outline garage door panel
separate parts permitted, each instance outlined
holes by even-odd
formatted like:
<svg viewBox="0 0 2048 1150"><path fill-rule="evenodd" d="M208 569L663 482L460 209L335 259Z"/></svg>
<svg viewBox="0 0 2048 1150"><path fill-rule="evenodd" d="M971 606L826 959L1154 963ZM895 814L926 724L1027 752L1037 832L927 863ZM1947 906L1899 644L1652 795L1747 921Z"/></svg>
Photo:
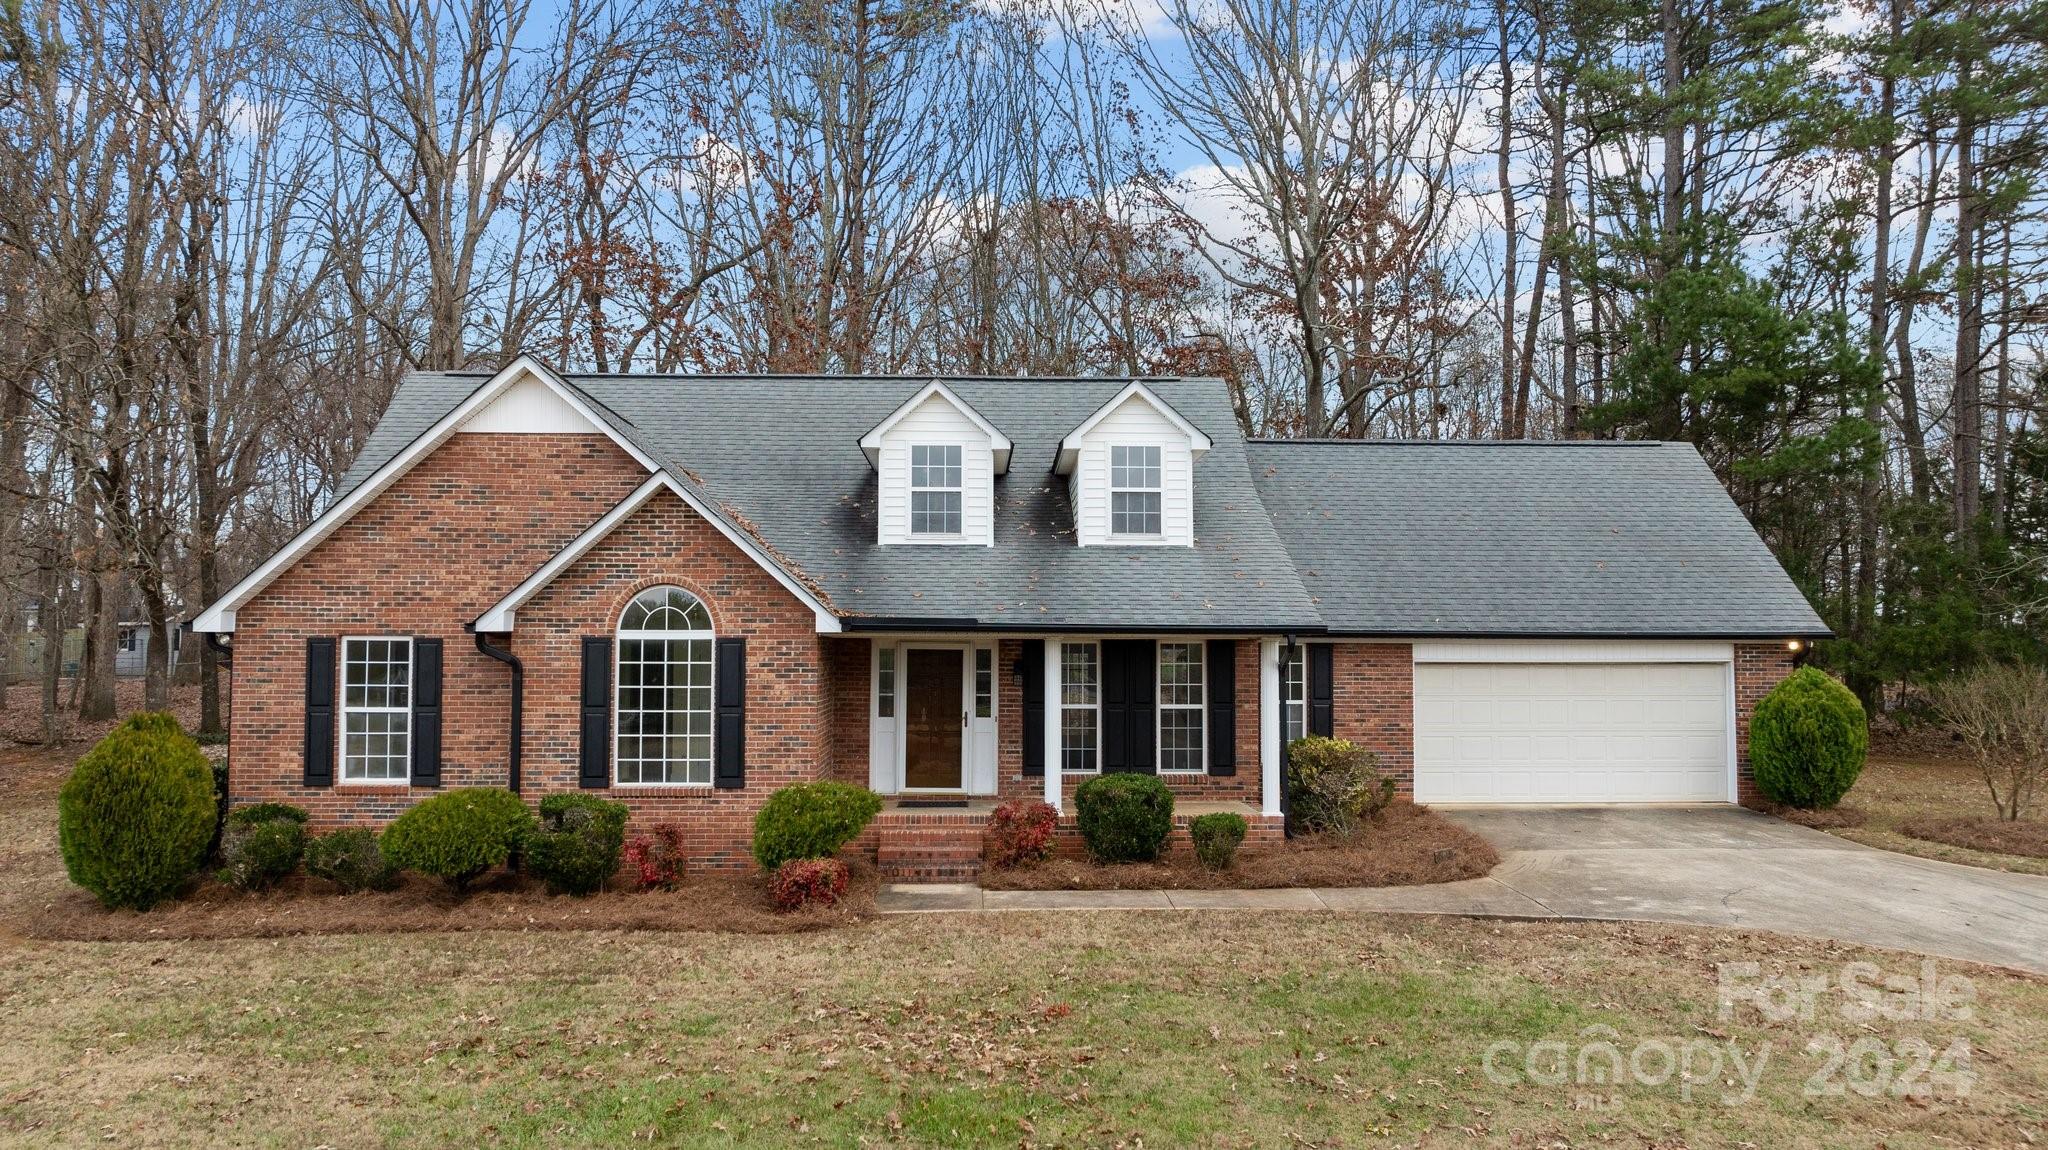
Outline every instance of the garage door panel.
<svg viewBox="0 0 2048 1150"><path fill-rule="evenodd" d="M1615 664L1423 664L1415 666L1416 797L1423 802L1529 803L1728 801L1726 668L1722 663Z"/></svg>

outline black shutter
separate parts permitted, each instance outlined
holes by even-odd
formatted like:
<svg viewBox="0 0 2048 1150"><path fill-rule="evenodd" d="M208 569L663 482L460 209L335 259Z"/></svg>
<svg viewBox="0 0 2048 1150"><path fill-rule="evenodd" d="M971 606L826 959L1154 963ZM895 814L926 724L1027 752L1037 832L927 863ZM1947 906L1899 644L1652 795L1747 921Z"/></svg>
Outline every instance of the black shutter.
<svg viewBox="0 0 2048 1150"><path fill-rule="evenodd" d="M1156 731L1155 722L1156 644L1150 640L1108 640L1100 644L1102 773L1156 773Z"/></svg>
<svg viewBox="0 0 2048 1150"><path fill-rule="evenodd" d="M745 786L745 641L742 637L715 640L714 785L720 789L739 789Z"/></svg>
<svg viewBox="0 0 2048 1150"><path fill-rule="evenodd" d="M1026 777L1043 776L1045 769L1045 740L1046 708L1044 667L1046 644L1044 640L1023 640L1017 671L1022 676L1023 736L1022 773Z"/></svg>
<svg viewBox="0 0 2048 1150"><path fill-rule="evenodd" d="M585 637L582 641L582 653L580 707L579 786L588 789L606 788L610 785L611 686L613 641L608 637Z"/></svg>
<svg viewBox="0 0 2048 1150"><path fill-rule="evenodd" d="M310 787L330 787L334 784L336 665L336 639L329 637L309 637L306 641L305 691L305 721L303 745L303 785Z"/></svg>
<svg viewBox="0 0 2048 1150"><path fill-rule="evenodd" d="M1307 730L1308 734L1333 737L1333 647L1329 644L1310 644L1307 648Z"/></svg>
<svg viewBox="0 0 2048 1150"><path fill-rule="evenodd" d="M1236 772L1236 642L1231 640L1212 640L1207 643L1208 773L1213 776L1234 776Z"/></svg>
<svg viewBox="0 0 2048 1150"><path fill-rule="evenodd" d="M412 643L412 685L413 699L411 761L411 784L422 787L438 787L441 783L442 677L443 640L437 638L415 638Z"/></svg>

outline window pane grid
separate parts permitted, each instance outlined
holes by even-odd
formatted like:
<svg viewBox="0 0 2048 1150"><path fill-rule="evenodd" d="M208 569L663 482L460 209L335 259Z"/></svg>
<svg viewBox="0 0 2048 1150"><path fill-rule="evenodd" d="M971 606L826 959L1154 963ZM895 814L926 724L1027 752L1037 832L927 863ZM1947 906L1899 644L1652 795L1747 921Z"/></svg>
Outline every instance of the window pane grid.
<svg viewBox="0 0 2048 1150"><path fill-rule="evenodd" d="M1158 675L1159 769L1163 772L1197 773L1206 769L1204 753L1205 723L1204 647L1199 643L1163 642L1158 645Z"/></svg>
<svg viewBox="0 0 2048 1150"><path fill-rule="evenodd" d="M893 718L895 713L894 666L894 648L884 647L877 652L877 715L882 718Z"/></svg>
<svg viewBox="0 0 2048 1150"><path fill-rule="evenodd" d="M411 640L403 637L344 639L342 657L342 779L346 781L406 781L410 778Z"/></svg>
<svg viewBox="0 0 2048 1150"><path fill-rule="evenodd" d="M696 597L678 587L657 587L641 592L623 614L617 644L615 772L620 785L653 784L710 785L712 774L713 642L708 611Z"/></svg>
<svg viewBox="0 0 2048 1150"><path fill-rule="evenodd" d="M915 535L957 535L963 531L962 498L963 479L962 450L960 445L913 445L911 449L910 502L911 533Z"/></svg>
<svg viewBox="0 0 2048 1150"><path fill-rule="evenodd" d="M1073 773L1094 773L1098 768L1099 686L1098 646L1093 643L1061 644L1061 770Z"/></svg>
<svg viewBox="0 0 2048 1150"><path fill-rule="evenodd" d="M993 650L979 647L975 652L975 718L991 718L993 713Z"/></svg>
<svg viewBox="0 0 2048 1150"><path fill-rule="evenodd" d="M1163 517L1161 448L1154 446L1111 446L1110 499L1111 534L1122 535L1158 535L1163 533Z"/></svg>
<svg viewBox="0 0 2048 1150"><path fill-rule="evenodd" d="M1292 657L1285 659L1284 676L1285 725L1285 741L1290 742L1305 736L1306 731L1305 682L1305 647L1297 646L1292 649Z"/></svg>

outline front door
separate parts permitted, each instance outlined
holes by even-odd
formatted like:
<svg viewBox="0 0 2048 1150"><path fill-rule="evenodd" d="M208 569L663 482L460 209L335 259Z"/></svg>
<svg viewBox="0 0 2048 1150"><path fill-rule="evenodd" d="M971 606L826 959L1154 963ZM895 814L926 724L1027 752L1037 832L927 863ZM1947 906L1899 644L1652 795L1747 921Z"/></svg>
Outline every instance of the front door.
<svg viewBox="0 0 2048 1150"><path fill-rule="evenodd" d="M965 651L958 648L912 648L908 650L906 659L904 788L961 790L964 740L967 712L964 700Z"/></svg>

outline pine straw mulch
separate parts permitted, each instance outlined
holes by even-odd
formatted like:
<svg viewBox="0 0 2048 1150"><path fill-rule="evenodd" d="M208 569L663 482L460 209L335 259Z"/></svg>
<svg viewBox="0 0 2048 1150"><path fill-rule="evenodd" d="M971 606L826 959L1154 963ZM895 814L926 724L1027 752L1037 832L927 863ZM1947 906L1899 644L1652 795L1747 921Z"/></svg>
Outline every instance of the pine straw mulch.
<svg viewBox="0 0 2048 1150"><path fill-rule="evenodd" d="M1913 838L1998 854L2048 859L2048 823L2027 820L2009 821L1992 817L1945 818L1922 816L1903 820L1898 826L1900 832Z"/></svg>
<svg viewBox="0 0 2048 1150"><path fill-rule="evenodd" d="M548 895L541 883L520 875L498 871L458 898L439 881L407 874L396 891L345 895L327 881L297 874L269 892L243 893L205 878L185 897L144 912L106 910L86 891L70 887L44 906L28 908L16 925L27 937L63 941L147 941L494 930L522 931L593 930L706 931L751 934L789 934L848 925L872 917L878 881L873 867L854 859L848 893L836 905L786 913L773 909L764 876L754 873L692 874L674 891L616 890L580 898Z"/></svg>
<svg viewBox="0 0 2048 1150"><path fill-rule="evenodd" d="M1242 889L1390 886L1434 884L1483 877L1499 863L1499 856L1489 841L1424 807L1402 801L1388 808L1355 837L1317 836L1292 839L1275 849L1241 855L1233 868L1217 872L1203 866L1184 850L1156 862L1106 865L1064 858L1026 867L984 870L980 886L992 890Z"/></svg>
<svg viewBox="0 0 2048 1150"><path fill-rule="evenodd" d="M1824 831L1860 827L1867 821L1868 815L1860 808L1845 804L1825 809L1804 809L1782 805L1759 799L1749 805L1751 809L1807 828Z"/></svg>

